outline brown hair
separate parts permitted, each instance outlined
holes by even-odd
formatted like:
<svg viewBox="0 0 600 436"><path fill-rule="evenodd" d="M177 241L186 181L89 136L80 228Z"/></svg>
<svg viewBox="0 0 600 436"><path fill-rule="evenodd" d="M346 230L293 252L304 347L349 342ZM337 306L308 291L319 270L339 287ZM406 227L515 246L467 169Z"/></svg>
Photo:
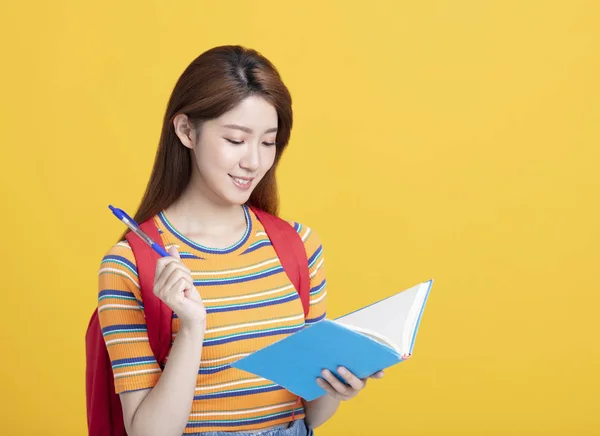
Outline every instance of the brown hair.
<svg viewBox="0 0 600 436"><path fill-rule="evenodd" d="M201 54L187 67L178 80L170 97L164 118L159 144L149 182L139 207L134 217L138 223L142 223L166 208L179 198L190 181L192 170L192 160L191 151L181 143L174 130L173 119L178 114L186 114L198 130L204 121L216 118L233 108L250 95L258 95L264 98L275 107L278 117L278 128L276 138L276 155L274 164L251 194L248 204L275 215L279 212L279 201L275 173L278 162L289 141L293 118L290 94L274 65L257 51L239 46L222 46L213 48Z"/></svg>

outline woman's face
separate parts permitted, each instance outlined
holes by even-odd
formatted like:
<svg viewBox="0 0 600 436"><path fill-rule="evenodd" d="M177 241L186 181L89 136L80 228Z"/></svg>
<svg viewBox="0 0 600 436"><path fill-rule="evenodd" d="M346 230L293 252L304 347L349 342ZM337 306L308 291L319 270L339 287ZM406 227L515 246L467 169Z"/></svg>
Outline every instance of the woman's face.
<svg viewBox="0 0 600 436"><path fill-rule="evenodd" d="M190 134L190 147L182 140L192 151L196 174L192 176L193 183L197 183L200 189L213 199L228 204L245 204L253 190L273 165L276 154L276 147L275 143L278 124L277 110L262 97L252 96L247 98L234 108L218 118L206 121L202 124L199 132Z"/></svg>

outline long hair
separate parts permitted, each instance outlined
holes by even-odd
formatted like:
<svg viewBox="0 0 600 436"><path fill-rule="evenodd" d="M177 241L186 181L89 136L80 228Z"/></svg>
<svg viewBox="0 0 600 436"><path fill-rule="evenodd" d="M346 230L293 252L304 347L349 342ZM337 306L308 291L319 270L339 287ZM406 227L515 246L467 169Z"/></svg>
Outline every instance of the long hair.
<svg viewBox="0 0 600 436"><path fill-rule="evenodd" d="M277 109L278 127L276 138L276 154L274 164L253 191L248 201L248 205L256 207L277 216L279 205L279 199L275 174L278 162L289 141L293 120L291 96L274 65L257 51L239 46L223 46L213 48L201 54L187 67L178 80L170 97L164 118L157 152L151 175L140 205L133 218L140 224L165 209L178 199L190 182L193 164L191 150L184 146L175 133L173 121L177 114L186 114L196 128L200 130L203 121L217 118L237 105L249 96L261 96Z"/></svg>

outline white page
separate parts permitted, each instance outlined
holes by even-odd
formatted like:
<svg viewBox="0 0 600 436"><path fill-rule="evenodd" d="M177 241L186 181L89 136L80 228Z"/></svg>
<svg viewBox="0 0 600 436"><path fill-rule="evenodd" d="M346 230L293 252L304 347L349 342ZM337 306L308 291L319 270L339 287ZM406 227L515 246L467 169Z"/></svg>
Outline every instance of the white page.
<svg viewBox="0 0 600 436"><path fill-rule="evenodd" d="M410 316L412 306L421 306L423 303L423 292L427 291L428 287L427 283L417 285L371 305L336 319L335 322L347 326L372 331L383 336L395 344L396 348L403 351L409 348L410 344L403 343L403 337L412 338L412 332L413 326L406 325L408 319L411 318L411 324L415 323L414 316ZM414 314L415 310L420 310L420 307L414 307L411 312Z"/></svg>

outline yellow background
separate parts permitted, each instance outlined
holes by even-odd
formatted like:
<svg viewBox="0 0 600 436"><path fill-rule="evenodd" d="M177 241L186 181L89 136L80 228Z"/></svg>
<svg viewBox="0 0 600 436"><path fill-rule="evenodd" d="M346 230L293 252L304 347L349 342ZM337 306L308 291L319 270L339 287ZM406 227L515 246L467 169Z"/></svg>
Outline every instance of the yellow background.
<svg viewBox="0 0 600 436"><path fill-rule="evenodd" d="M600 435L600 346L598 341L600 212L600 1L314 1L296 2L112 1L3 2L1 7L0 150L2 256L1 353L1 435L83 435L85 431L84 372L84 332L96 299L99 259L125 228L107 210L109 202L134 213L151 169L166 101L178 76L193 58L214 45L238 43L260 50L278 66L294 97L295 123L290 147L280 171L284 215L313 227L323 238L328 266L330 316L335 316L430 278L436 279L411 361L390 369L383 381L373 382L317 433L321 435Z"/></svg>

